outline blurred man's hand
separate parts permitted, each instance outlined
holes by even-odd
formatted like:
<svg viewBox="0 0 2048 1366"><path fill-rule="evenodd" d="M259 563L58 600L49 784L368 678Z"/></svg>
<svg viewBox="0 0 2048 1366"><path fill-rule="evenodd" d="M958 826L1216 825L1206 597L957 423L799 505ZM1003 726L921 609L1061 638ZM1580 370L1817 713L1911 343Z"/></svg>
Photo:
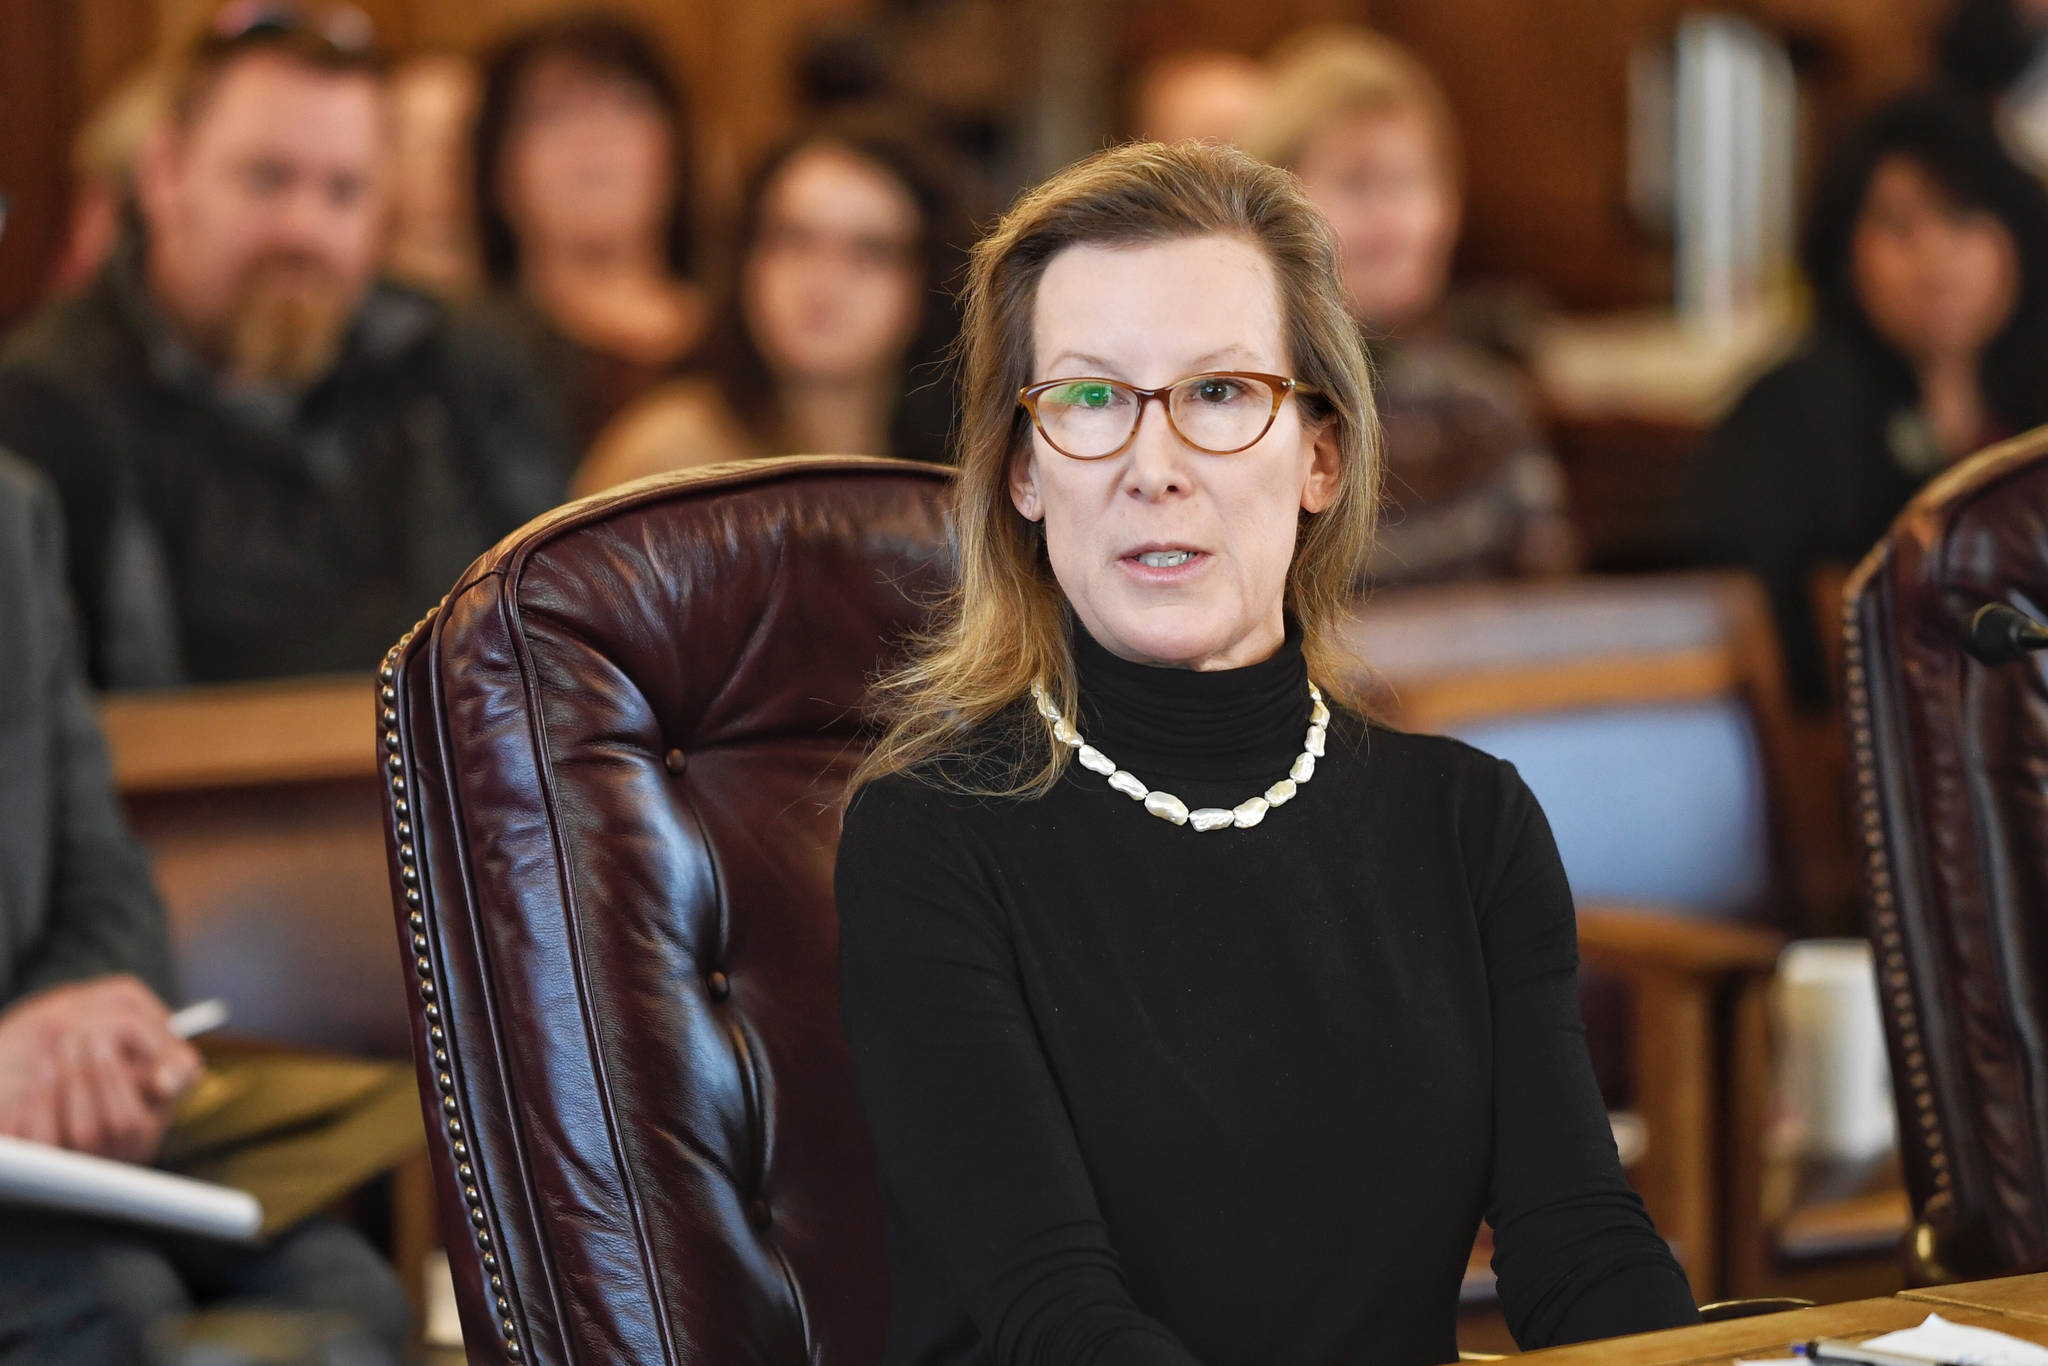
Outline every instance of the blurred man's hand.
<svg viewBox="0 0 2048 1366"><path fill-rule="evenodd" d="M0 1133L95 1155L131 1161L147 1161L157 1152L177 1098L199 1077L200 1059L191 1045L170 1032L168 1010L146 986L130 975L111 975L50 989L17 1002L0 1015Z"/></svg>

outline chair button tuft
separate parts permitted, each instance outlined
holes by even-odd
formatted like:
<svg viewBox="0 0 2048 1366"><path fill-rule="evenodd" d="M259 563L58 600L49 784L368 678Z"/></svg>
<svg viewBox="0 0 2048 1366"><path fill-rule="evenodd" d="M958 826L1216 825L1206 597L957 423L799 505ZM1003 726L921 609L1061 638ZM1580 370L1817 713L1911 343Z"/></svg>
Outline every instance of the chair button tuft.
<svg viewBox="0 0 2048 1366"><path fill-rule="evenodd" d="M721 971L712 971L705 981L713 1001L723 1001L729 997L731 988L728 977Z"/></svg>
<svg viewBox="0 0 2048 1366"><path fill-rule="evenodd" d="M687 764L687 756L680 748L672 748L667 751L664 759L664 763L667 770L671 775L679 775L683 773Z"/></svg>

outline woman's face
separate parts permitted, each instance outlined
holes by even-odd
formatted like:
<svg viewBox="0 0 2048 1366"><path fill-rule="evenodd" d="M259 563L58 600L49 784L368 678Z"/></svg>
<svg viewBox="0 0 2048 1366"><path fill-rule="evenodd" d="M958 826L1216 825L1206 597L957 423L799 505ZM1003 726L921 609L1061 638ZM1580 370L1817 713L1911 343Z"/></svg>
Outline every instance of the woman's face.
<svg viewBox="0 0 2048 1366"><path fill-rule="evenodd" d="M413 61L394 74L391 83L392 136L391 145L393 235L415 237L430 248L461 237L467 225L468 137L476 96L474 71L462 58L435 56Z"/></svg>
<svg viewBox="0 0 2048 1366"><path fill-rule="evenodd" d="M1882 161L1873 177L1852 240L1852 277L1857 296L1877 332L1917 366L1958 361L1972 364L2011 315L2020 289L2015 243L2005 226L1987 210L1959 208L1917 163L1903 156Z"/></svg>
<svg viewBox="0 0 2048 1366"><path fill-rule="evenodd" d="M1092 461L1075 460L1050 447L1036 429L1012 462L1011 497L1021 515L1044 524L1051 567L1081 622L1098 642L1127 660L1200 669L1233 668L1265 658L1283 641L1283 600L1301 513L1322 511L1338 492L1339 460L1335 423L1308 424L1290 397L1263 438L1235 455L1209 454L1180 440L1159 404L1146 403L1134 438L1120 455ZM1099 376L1150 389L1217 369L1292 375L1276 278L1264 249L1237 237L1207 236L1133 246L1076 245L1054 255L1040 278L1033 320L1034 380Z"/></svg>
<svg viewBox="0 0 2048 1366"><path fill-rule="evenodd" d="M759 233L745 264L742 301L750 332L771 369L781 378L826 383L868 381L897 369L916 334L924 308L920 212L908 189L883 168L840 147L822 145L798 151L773 178L764 195Z"/></svg>
<svg viewBox="0 0 2048 1366"><path fill-rule="evenodd" d="M640 249L660 240L673 207L673 129L655 97L638 84L563 56L538 61L523 79L513 110L500 187L506 214L528 251L578 251Z"/></svg>
<svg viewBox="0 0 2048 1366"><path fill-rule="evenodd" d="M1460 220L1459 194L1428 118L1419 109L1394 107L1357 109L1325 125L1305 140L1295 170L1309 196L1330 222L1340 241L1343 275L1355 317L1378 328L1397 330L1421 320L1437 307L1447 287Z"/></svg>

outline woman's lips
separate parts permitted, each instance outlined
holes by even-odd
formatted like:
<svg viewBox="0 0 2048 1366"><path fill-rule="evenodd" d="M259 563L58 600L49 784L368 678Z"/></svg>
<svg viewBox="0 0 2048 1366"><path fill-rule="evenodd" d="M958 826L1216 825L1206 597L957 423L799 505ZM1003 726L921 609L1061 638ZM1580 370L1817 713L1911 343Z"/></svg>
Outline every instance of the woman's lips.
<svg viewBox="0 0 2048 1366"><path fill-rule="evenodd" d="M1118 562L1121 568L1139 583L1166 585L1182 583L1200 573L1213 558L1206 552L1182 547L1148 547L1124 556Z"/></svg>

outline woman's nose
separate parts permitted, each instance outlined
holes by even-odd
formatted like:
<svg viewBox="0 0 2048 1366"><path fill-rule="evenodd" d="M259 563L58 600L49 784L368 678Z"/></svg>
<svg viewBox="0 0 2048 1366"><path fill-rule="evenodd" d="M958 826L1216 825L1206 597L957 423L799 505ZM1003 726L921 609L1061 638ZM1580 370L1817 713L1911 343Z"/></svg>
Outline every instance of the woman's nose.
<svg viewBox="0 0 2048 1366"><path fill-rule="evenodd" d="M1169 420L1165 398L1143 404L1130 450L1125 482L1128 491L1137 496L1154 497L1184 491L1187 486L1186 460L1188 448Z"/></svg>

